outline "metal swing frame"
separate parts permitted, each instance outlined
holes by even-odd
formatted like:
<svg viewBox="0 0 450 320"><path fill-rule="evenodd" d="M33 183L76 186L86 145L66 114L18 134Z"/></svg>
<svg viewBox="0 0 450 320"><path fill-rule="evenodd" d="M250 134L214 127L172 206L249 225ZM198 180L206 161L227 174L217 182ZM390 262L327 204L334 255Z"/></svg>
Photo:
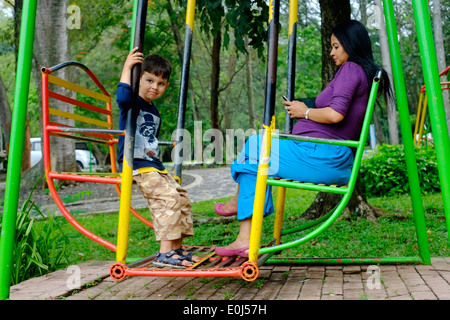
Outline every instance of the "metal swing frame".
<svg viewBox="0 0 450 320"><path fill-rule="evenodd" d="M34 35L37 6L37 0L25 0L23 5L16 77L10 147L8 158L9 163L6 180L5 202L0 241L0 299L8 299L9 295L15 234L15 225L18 207L21 175L21 162L24 146L24 129L26 120L28 96L31 73ZM412 0L423 70L429 105L430 117L435 143L447 229L450 230L450 169L446 164L446 159L450 158L450 143L443 105L442 95L433 40L429 11L426 0ZM424 229L424 215L414 151L403 72L392 0L383 0L384 15L386 22L391 60L393 65L393 77L406 156L408 177L410 182L410 192L421 259L423 263L431 264L426 233ZM275 68L276 60L269 54L268 72L266 95L266 106L274 103L276 77L269 68ZM279 0L271 0L270 7L269 34L277 34ZM297 0L290 0L290 37L296 37L291 31L295 30L296 14L291 8L297 9ZM126 259L127 226L121 233L119 261ZM123 225L127 225L130 207L128 202L121 211ZM249 275L254 274L255 255L258 250L253 244ZM264 118L264 124L269 128L272 116L269 112ZM139 1L134 0L133 22L134 24ZM184 59L183 72L189 70L189 59ZM188 1L189 10L195 11L195 1ZM193 28L193 14L189 19L189 33ZM127 202L124 196L129 190L122 189L122 201ZM273 46L269 35L269 52ZM186 86L186 78L183 78L182 86ZM133 24L133 34L137 34L136 28ZM184 44L190 51L190 42ZM292 98L288 90L288 97Z"/></svg>

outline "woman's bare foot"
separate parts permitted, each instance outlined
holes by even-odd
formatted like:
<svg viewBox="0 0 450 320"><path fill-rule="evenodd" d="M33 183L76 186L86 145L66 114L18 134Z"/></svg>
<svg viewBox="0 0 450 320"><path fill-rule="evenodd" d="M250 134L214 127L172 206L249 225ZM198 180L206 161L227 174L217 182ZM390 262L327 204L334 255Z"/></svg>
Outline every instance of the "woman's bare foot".
<svg viewBox="0 0 450 320"><path fill-rule="evenodd" d="M237 210L237 201L232 198L223 205L222 209L226 212L236 212Z"/></svg>
<svg viewBox="0 0 450 320"><path fill-rule="evenodd" d="M222 208L225 212L235 212L237 211L238 199L239 193L239 189L240 185L239 184L237 190L235 194L231 199L226 202Z"/></svg>

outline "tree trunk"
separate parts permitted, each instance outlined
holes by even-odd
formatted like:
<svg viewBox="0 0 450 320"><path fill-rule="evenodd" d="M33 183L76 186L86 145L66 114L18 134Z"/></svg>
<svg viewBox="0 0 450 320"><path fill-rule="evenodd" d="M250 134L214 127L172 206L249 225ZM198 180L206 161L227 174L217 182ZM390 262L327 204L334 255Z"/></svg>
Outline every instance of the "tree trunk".
<svg viewBox="0 0 450 320"><path fill-rule="evenodd" d="M230 85L226 85L225 95L223 99L222 98L223 104L223 117L224 121L223 122L225 129L229 129L232 128L233 110L231 101L232 93L232 89ZM235 72L237 63L237 55L236 50L234 44L230 44L229 49L228 49L230 53L228 61L227 76L227 81L231 82L234 77Z"/></svg>
<svg viewBox="0 0 450 320"><path fill-rule="evenodd" d="M174 11L170 0L168 0L167 3L166 10L169 16L170 24L171 22L171 27L174 38L175 41L180 62L182 62L183 58L183 43L181 34L179 26L180 22L177 15Z"/></svg>
<svg viewBox="0 0 450 320"><path fill-rule="evenodd" d="M250 128L256 129L255 112L254 100L253 89L253 80L252 57L252 50L248 43L248 37L246 37L245 42L247 52L246 57L245 63L246 69L246 83L247 89L248 105L249 127Z"/></svg>
<svg viewBox="0 0 450 320"><path fill-rule="evenodd" d="M6 91L3 80L0 73L0 123L2 130L3 128L6 150L9 151L10 132L11 128L11 112L10 105L7 98ZM2 151L2 145L0 145L0 151Z"/></svg>
<svg viewBox="0 0 450 320"><path fill-rule="evenodd" d="M43 0L38 3L36 19L36 27L33 56L33 72L40 104L42 108L42 96L41 71L42 66L49 67L71 59L68 30L66 26L67 12L67 5L65 1L49 0ZM76 171L75 150L75 143L70 139L55 138L51 139L52 159L52 170L57 171ZM73 106L56 100L52 100L52 107L67 112L73 113ZM65 68L55 73L55 75L70 82L72 79L69 68ZM77 97L75 93L69 90L59 87L55 87L54 91L58 93L73 98ZM54 119L58 122L71 126L75 126L73 120L62 119Z"/></svg>
<svg viewBox="0 0 450 320"><path fill-rule="evenodd" d="M360 9L360 13L361 19L360 17L360 22L367 26L368 17L367 13L367 9L368 5L367 0L358 0L359 5Z"/></svg>
<svg viewBox="0 0 450 320"><path fill-rule="evenodd" d="M380 20L378 22L382 63L383 68L386 70L389 76L392 85L393 82L391 62L386 28L381 0L375 0L375 5L377 6ZM389 133L389 141L391 145L399 144L398 118L398 114L394 100L387 97L385 97L386 104L387 108L387 113ZM393 85L392 90L394 91Z"/></svg>
<svg viewBox="0 0 450 320"><path fill-rule="evenodd" d="M22 14L23 0L19 0L14 2L14 29L15 59L17 64L20 35L21 18ZM28 115L27 117L25 127L23 156L22 159L21 171L23 172L29 169L31 166L30 151L31 153L30 133L30 129L28 119ZM11 117L9 123L8 133L8 137L6 141L7 146L9 146L9 142L11 125Z"/></svg>
<svg viewBox="0 0 450 320"><path fill-rule="evenodd" d="M323 83L324 87L331 81L335 73L335 66L329 56L331 32L331 27L340 21L345 20L350 18L350 4L349 0L341 0L337 1L329 0L320 0L322 20L322 59L323 63L322 67ZM329 193L319 192L311 206L301 216L309 219L314 220L324 215L337 205L343 196L341 195ZM351 217L360 217L375 221L381 211L369 205L362 193L358 182L352 196L346 208L351 212Z"/></svg>
<svg viewBox="0 0 450 320"><path fill-rule="evenodd" d="M433 0L433 28L437 60L438 64L439 72L442 72L446 67L445 55L445 51L443 41L443 35L441 13L441 7L440 0ZM443 99L447 125L450 136L450 107L449 90L443 90ZM440 81L447 81L446 77L442 77Z"/></svg>
<svg viewBox="0 0 450 320"><path fill-rule="evenodd" d="M337 68L330 58L330 40L332 33L331 28L340 21L346 20L350 19L351 13L350 0L319 0L321 11L321 17L322 21L321 26L322 50L322 85L324 89L333 78L337 70Z"/></svg>
<svg viewBox="0 0 450 320"><path fill-rule="evenodd" d="M15 46L14 46L16 61L17 61L18 52L20 36L20 31L22 12L23 4L23 0L15 0L14 3L14 42Z"/></svg>
<svg viewBox="0 0 450 320"><path fill-rule="evenodd" d="M383 130L382 124L376 112L374 112L373 115L372 120L374 124L376 133L376 139L379 144L388 142L387 141L387 140ZM376 108L376 105L373 107Z"/></svg>
<svg viewBox="0 0 450 320"><path fill-rule="evenodd" d="M217 30L214 36L213 41L213 46L211 60L212 64L211 83L211 101L210 106L211 128L220 130L219 109L218 107L219 103L219 88L220 66L220 59L221 45L222 39L221 30Z"/></svg>
<svg viewBox="0 0 450 320"><path fill-rule="evenodd" d="M366 199L361 191L362 190L358 182L347 206L342 215L346 215L350 218L355 217L359 217L376 222L378 217L384 214L382 210L368 204ZM314 201L306 211L301 216L303 219L314 220L328 213L336 206L343 196L336 194L320 192L316 197Z"/></svg>

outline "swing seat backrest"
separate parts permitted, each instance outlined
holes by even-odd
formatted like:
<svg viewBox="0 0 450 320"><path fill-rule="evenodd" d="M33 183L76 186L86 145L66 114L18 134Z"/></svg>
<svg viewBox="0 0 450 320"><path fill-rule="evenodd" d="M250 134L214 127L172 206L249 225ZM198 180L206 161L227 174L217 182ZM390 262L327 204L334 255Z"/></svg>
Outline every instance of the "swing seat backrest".
<svg viewBox="0 0 450 320"><path fill-rule="evenodd" d="M89 182L115 184L115 188L119 193L121 180L117 171L115 151L115 144L119 141L115 136L124 134L123 130L113 130L111 103L111 96L92 72L85 66L78 62L65 62L50 68L42 68L42 91L43 109L42 113L43 131L43 142L44 164L48 187L51 195L63 216L80 232L92 240L113 251L117 249L116 245L102 238L84 227L72 216L59 196L55 184L55 180L69 180ZM111 166L111 172L96 172L92 173L80 172L57 172L51 169L52 158L50 136L55 137L101 144L109 146ZM52 73L67 67L77 67L83 70L95 84L95 89L90 89L68 81L53 75ZM71 92L75 92L76 98ZM59 106L63 105L64 110Z"/></svg>
<svg viewBox="0 0 450 320"><path fill-rule="evenodd" d="M117 169L115 146L118 142L117 136L125 134L124 130L113 129L113 117L111 103L111 96L92 72L84 65L78 62L65 62L50 68L42 68L43 129L44 153L44 166L49 190L58 208L66 219L79 231L92 240L106 247L112 251L116 251L117 246L102 238L83 227L72 215L67 209L59 196L55 186L55 180L70 180L88 182L114 184L118 195L121 195L120 187L122 179ZM111 172L57 172L51 169L51 151L50 136L106 145L109 147L109 155L111 167ZM87 74L94 84L94 89L90 89L57 77L51 74L66 67L76 67L81 69ZM153 224L137 212L134 208L130 208L132 214L143 223L152 228ZM54 106L57 101L62 102L71 106L62 111ZM72 95L60 92L68 92L68 90L76 93L76 99ZM69 125L70 121L74 124Z"/></svg>
<svg viewBox="0 0 450 320"><path fill-rule="evenodd" d="M114 130L111 102L111 96L88 67L78 62L65 62L50 68L42 68L43 116L44 163L46 170L46 174L52 178L94 182L121 183L118 177L115 152L115 145L118 141L116 136L124 134L123 130ZM101 144L109 146L109 155L112 173L101 174L97 173L95 177L87 173L68 173L54 172L51 167L51 151L50 136ZM76 67L81 69L87 74L94 84L95 89L87 88L52 75L56 72L67 67ZM64 111L53 107L56 101L62 102L71 106L71 111ZM75 92L76 98L70 94L64 95L57 92ZM74 125L68 125L71 121Z"/></svg>

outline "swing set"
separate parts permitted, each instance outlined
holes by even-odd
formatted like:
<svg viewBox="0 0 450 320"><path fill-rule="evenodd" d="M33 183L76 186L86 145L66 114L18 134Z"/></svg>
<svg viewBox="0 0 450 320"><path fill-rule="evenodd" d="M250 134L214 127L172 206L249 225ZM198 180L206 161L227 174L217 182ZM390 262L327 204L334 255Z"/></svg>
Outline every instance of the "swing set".
<svg viewBox="0 0 450 320"><path fill-rule="evenodd" d="M81 233L116 253L116 261L110 268L110 276L118 282L131 276L196 277L240 277L247 281L258 279L260 266L266 263L348 264L353 263L431 263L409 116L392 1L383 0L384 13L387 27L395 88L406 158L407 169L418 244L418 256L410 257L278 258L273 256L282 251L306 242L327 230L343 212L353 192L367 139L380 77L379 72L373 80L360 139L356 141L311 138L277 133L274 124L278 42L278 32L280 0L270 0L267 63L267 74L264 111L262 157L258 171L249 252L249 257L220 257L215 254L215 246L187 247L183 248L199 256L202 260L185 269L174 269L156 268L151 265L155 255L135 261L127 261L129 223L131 214L152 229L153 224L131 208L132 160L136 127L137 107L130 108L125 131L114 129L112 118L111 96L89 68L78 62L64 62L53 67L42 67L44 166L50 192L62 214ZM24 127L31 67L37 0L24 2L17 69L16 90L11 134L10 163L7 174L4 215L0 243L0 300L9 298L11 268L20 181L20 165L23 151ZM293 139L348 146L356 148L355 159L349 183L344 186L315 185L310 183L269 178L267 174L272 139ZM53 180L71 180L114 184L120 199L118 231L116 245L105 240L81 226L65 207L59 197ZM422 54L422 64L429 102L430 120L434 135L447 227L450 231L450 205L449 168L444 165L446 159L450 159L450 148L437 66L432 38L427 1L413 0L420 50L429 54ZM111 172L105 173L54 172L51 167L50 136L79 140L108 145L110 152ZM343 195L340 202L333 210L317 220L292 228L283 228L285 193L288 188L334 193ZM161 142L177 148L182 144L190 63L190 58L195 12L195 0L188 0L187 6L183 60L178 111L177 132L175 142ZM290 0L289 11L288 74L286 95L290 100L294 99L295 57L298 0ZM273 230L273 242L261 246L264 204L267 185L278 186L278 194ZM134 0L131 49L137 46L142 53L147 11L147 0ZM65 68L80 68L90 77L94 89L83 87L60 78L54 74ZM125 137L123 172L119 174L116 167L115 147L119 134ZM140 64L133 68L131 83L136 98L139 86ZM174 177L181 183L181 152L175 152ZM314 229L296 240L283 243L282 236L287 234ZM63 112L52 106L55 101L61 101L74 106L74 112ZM59 86L77 93L77 100L55 92ZM89 110L95 112L95 118L82 115L75 110ZM77 125L69 126L61 118L76 121ZM287 114L285 131L289 131L290 120ZM90 104L80 100L82 96L89 97Z"/></svg>
<svg viewBox="0 0 450 320"><path fill-rule="evenodd" d="M427 110L428 102L425 85L423 85L420 90L418 106L416 116L416 120L413 137L415 146L420 147L423 143L427 146L429 139L433 136L430 136L431 132L430 133L429 120L427 117ZM450 78L450 66L447 66L439 75L440 77L447 76L448 81ZM441 82L441 90L450 90L450 81Z"/></svg>

